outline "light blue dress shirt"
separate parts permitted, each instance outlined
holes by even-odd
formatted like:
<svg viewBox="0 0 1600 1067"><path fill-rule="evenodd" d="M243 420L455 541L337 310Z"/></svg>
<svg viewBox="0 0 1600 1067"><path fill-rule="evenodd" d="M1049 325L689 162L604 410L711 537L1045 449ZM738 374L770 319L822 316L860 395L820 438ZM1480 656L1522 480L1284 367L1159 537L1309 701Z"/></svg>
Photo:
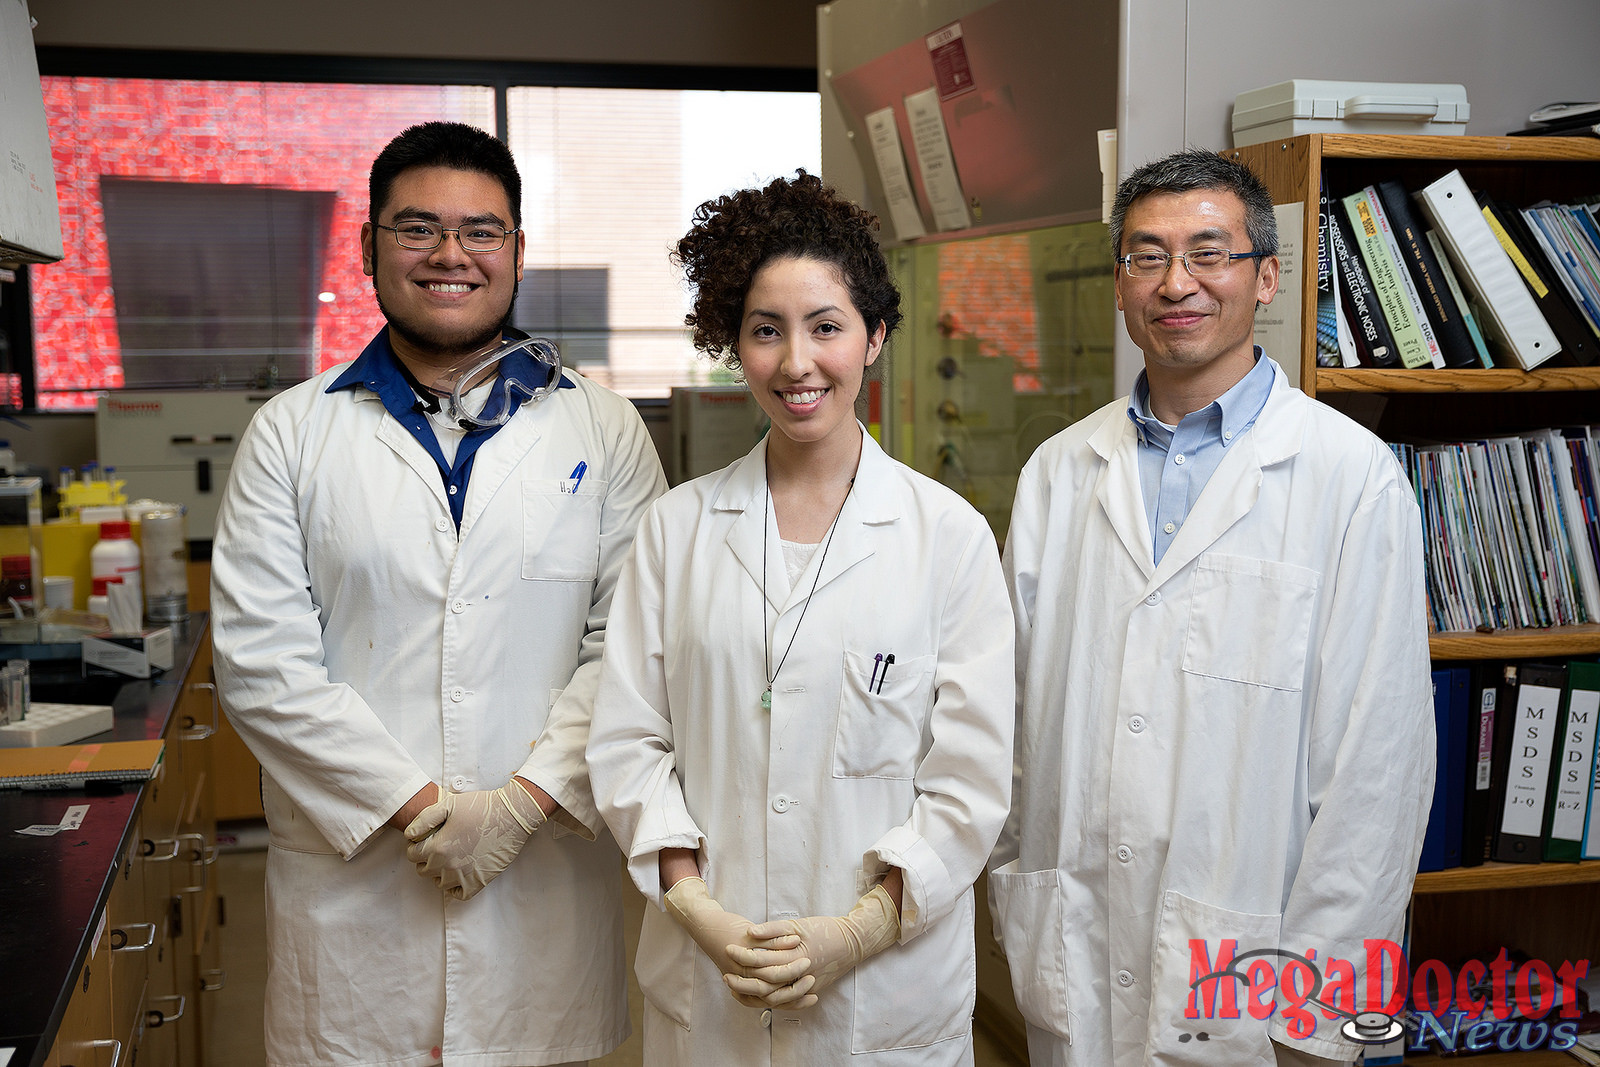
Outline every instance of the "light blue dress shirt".
<svg viewBox="0 0 1600 1067"><path fill-rule="evenodd" d="M1238 442L1256 421L1267 401L1273 382L1273 369L1259 347L1255 347L1255 366L1238 382L1210 405L1184 416L1176 427L1159 422L1150 411L1147 375L1141 370L1131 395L1128 413L1139 435L1139 471L1143 501L1153 540L1154 561L1158 564L1189 515L1204 488L1229 448Z"/></svg>

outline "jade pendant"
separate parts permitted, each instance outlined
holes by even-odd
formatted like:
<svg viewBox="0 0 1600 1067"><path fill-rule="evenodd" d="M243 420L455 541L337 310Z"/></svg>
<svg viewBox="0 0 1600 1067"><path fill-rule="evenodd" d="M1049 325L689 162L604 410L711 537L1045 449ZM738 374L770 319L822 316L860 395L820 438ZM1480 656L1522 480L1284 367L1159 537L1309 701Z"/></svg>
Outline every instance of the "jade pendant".
<svg viewBox="0 0 1600 1067"><path fill-rule="evenodd" d="M763 710L770 711L772 704L772 696L770 686L763 692L761 699L761 705Z"/></svg>

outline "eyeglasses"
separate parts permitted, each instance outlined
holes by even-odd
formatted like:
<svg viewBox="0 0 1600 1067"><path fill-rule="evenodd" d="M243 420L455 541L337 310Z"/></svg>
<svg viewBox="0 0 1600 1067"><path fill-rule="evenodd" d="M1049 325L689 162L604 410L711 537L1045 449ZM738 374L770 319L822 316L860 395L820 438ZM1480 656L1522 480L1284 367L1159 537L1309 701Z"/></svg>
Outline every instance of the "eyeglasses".
<svg viewBox="0 0 1600 1067"><path fill-rule="evenodd" d="M466 251L474 253L491 253L503 248L508 237L520 229L508 230L495 223L477 223L455 228L442 227L435 223L421 220L407 220L394 227L376 223L377 228L393 232L399 247L410 250L432 250L439 247L446 233L454 233L461 247Z"/></svg>
<svg viewBox="0 0 1600 1067"><path fill-rule="evenodd" d="M1200 277L1220 274L1236 259L1258 259L1269 254L1264 252L1234 253L1227 249L1215 248L1202 248L1174 254L1157 251L1142 251L1119 257L1115 261L1124 267L1129 277L1138 278L1164 277L1173 259L1181 261L1190 275Z"/></svg>

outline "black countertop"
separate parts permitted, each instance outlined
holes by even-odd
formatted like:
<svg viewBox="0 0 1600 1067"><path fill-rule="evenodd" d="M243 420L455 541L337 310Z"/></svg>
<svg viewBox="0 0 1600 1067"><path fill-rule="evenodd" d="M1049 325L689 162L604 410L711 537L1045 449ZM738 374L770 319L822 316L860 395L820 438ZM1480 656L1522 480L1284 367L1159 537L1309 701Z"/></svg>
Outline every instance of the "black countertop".
<svg viewBox="0 0 1600 1067"><path fill-rule="evenodd" d="M9 1067L39 1067L47 1057L72 993L72 985L94 941L114 880L116 862L125 854L146 785L127 784L77 790L30 791L0 788L0 976L0 1051L13 1050ZM174 668L152 680L90 680L70 685L35 685L33 700L113 704L114 728L79 743L152 739L163 736L206 624L206 615L194 614L184 628L174 628ZM81 827L44 838L15 832L35 824L58 825L69 805L90 806Z"/></svg>

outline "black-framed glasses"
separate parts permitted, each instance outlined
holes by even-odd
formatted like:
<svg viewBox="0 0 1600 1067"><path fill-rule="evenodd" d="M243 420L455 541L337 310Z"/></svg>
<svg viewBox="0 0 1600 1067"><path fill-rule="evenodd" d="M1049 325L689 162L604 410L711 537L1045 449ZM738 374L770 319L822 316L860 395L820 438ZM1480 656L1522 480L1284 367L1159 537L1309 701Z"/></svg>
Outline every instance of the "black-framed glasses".
<svg viewBox="0 0 1600 1067"><path fill-rule="evenodd" d="M503 248L508 238L520 228L508 229L494 223L473 223L454 228L446 227L425 220L405 220L394 226L375 224L377 228L392 232L399 246L408 250L433 250L440 246L446 233L454 233L463 250L474 253L491 253Z"/></svg>
<svg viewBox="0 0 1600 1067"><path fill-rule="evenodd" d="M1270 253L1262 252L1235 253L1223 248L1202 248L1174 254L1154 250L1137 252L1118 257L1116 261L1132 278L1148 278L1165 276L1172 261L1181 261L1192 276L1200 277L1221 274L1234 260L1262 258Z"/></svg>

